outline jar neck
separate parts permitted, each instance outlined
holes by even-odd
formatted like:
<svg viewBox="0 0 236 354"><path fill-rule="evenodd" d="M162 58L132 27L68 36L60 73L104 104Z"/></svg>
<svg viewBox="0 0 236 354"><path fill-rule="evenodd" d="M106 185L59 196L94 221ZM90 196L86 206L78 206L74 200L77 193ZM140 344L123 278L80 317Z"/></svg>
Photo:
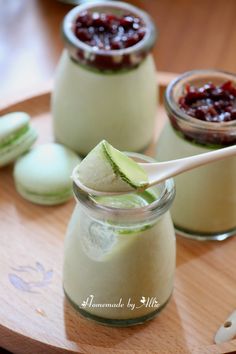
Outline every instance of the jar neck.
<svg viewBox="0 0 236 354"><path fill-rule="evenodd" d="M143 61L153 48L156 38L156 31L154 23L148 14L134 6L126 3L116 1L110 2L99 1L99 2L84 4L77 7L70 11L64 19L62 28L65 45L69 52L70 57L79 64L88 68L99 71L111 72L124 71L138 67ZM110 50L100 49L91 46L79 40L75 34L75 22L79 14L85 11L89 11L102 12L116 14L128 13L137 16L143 21L146 30L143 38L133 46L127 48L116 50Z"/></svg>
<svg viewBox="0 0 236 354"><path fill-rule="evenodd" d="M73 186L73 190L76 201L84 208L89 215L95 219L98 219L105 222L109 219L109 223L113 223L117 225L149 224L153 223L163 214L168 211L174 199L175 193L174 180L170 179L154 187L148 189L146 193L150 193L153 199L153 201L144 206L132 207L116 207L108 205L107 203L97 202L96 199L80 189L74 182ZM143 196L134 192L133 196L139 198ZM114 197L106 197L110 199Z"/></svg>
<svg viewBox="0 0 236 354"><path fill-rule="evenodd" d="M235 82L236 82L236 75L222 71L214 70L193 70L195 71L188 72L180 76L169 84L165 93L164 102L166 110L172 126L182 138L197 144L210 147L211 148L219 148L236 144L236 121L224 122L209 122L203 121L188 115L182 111L178 104L178 99L183 93L186 84L196 84L210 82L219 84L229 80Z"/></svg>

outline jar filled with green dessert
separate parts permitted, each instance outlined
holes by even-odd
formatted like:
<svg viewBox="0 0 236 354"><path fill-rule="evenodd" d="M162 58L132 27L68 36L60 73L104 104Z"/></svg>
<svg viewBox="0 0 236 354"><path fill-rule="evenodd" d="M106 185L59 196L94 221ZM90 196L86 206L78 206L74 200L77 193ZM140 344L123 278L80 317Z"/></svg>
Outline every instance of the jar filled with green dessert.
<svg viewBox="0 0 236 354"><path fill-rule="evenodd" d="M161 161L172 160L205 152L236 144L236 75L218 70L196 70L183 74L169 84L165 96L165 106L169 119L161 135L157 145L157 159ZM236 234L236 157L232 157L204 166L176 177L176 184L177 194L171 210L173 219L177 232L182 235L201 240L223 240L228 237Z"/></svg>
<svg viewBox="0 0 236 354"><path fill-rule="evenodd" d="M53 128L56 141L65 145L82 155L86 155L100 140L107 139L120 150L140 152L144 150L152 141L157 102L157 87L155 66L151 51L154 45L156 37L155 25L149 15L136 7L124 2L112 1L113 2L100 1L96 2L89 2L72 9L64 19L62 30L66 49L64 50L57 69L55 84L52 97Z"/></svg>
<svg viewBox="0 0 236 354"><path fill-rule="evenodd" d="M74 307L84 316L98 322L113 326L128 326L142 323L154 317L166 306L172 294L175 268L175 234L169 210L175 195L174 181L170 179L143 192L108 196L92 196L81 190L74 183L74 192L77 203L68 227L65 243L63 282L65 294ZM128 155L140 162L151 161L148 157L133 153Z"/></svg>

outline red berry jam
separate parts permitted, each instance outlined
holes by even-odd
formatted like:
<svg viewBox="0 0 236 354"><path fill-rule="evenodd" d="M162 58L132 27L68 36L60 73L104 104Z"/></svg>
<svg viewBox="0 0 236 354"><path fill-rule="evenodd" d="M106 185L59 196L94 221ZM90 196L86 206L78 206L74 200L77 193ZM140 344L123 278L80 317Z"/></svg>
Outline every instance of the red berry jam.
<svg viewBox="0 0 236 354"><path fill-rule="evenodd" d="M104 50L118 50L128 48L135 45L144 38L146 31L143 21L137 16L130 14L126 14L119 16L109 13L101 13L84 11L76 18L74 32L79 40L94 48Z"/></svg>
<svg viewBox="0 0 236 354"><path fill-rule="evenodd" d="M226 122L236 120L236 88L231 81L227 81L221 85L217 86L210 82L200 87L186 85L185 90L185 94L178 99L179 107L187 114L200 120L208 122Z"/></svg>
<svg viewBox="0 0 236 354"><path fill-rule="evenodd" d="M66 16L63 22L63 35L68 52L71 58L86 69L110 73L135 69L141 64L150 53L154 45L156 38L156 30L155 25L149 15L145 12L136 7L124 2L109 1L105 3L101 2L91 2L89 1L71 10Z"/></svg>

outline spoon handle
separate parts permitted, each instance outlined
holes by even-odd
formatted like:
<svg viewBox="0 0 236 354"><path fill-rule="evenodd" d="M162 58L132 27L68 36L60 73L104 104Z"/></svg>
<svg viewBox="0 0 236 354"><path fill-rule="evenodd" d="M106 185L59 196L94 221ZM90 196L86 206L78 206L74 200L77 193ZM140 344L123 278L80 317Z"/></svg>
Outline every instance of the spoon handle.
<svg viewBox="0 0 236 354"><path fill-rule="evenodd" d="M224 323L218 330L216 334L214 339L216 344L219 344L233 339L236 335L236 311L233 311L231 314Z"/></svg>
<svg viewBox="0 0 236 354"><path fill-rule="evenodd" d="M224 158L236 155L236 145L228 147L219 149L205 153L200 154L175 160L165 162L151 163L139 163L146 171L149 177L149 184L150 186L163 181L168 178L173 177L179 174L203 165L220 160Z"/></svg>

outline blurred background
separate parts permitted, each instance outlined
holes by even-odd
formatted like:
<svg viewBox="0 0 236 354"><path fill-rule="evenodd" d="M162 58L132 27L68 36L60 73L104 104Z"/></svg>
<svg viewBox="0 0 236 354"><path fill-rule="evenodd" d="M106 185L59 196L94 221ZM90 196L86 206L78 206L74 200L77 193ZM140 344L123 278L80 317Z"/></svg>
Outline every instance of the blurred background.
<svg viewBox="0 0 236 354"><path fill-rule="evenodd" d="M196 68L216 68L236 72L236 0L130 0L129 2L144 9L152 15L159 31L159 37L154 52L156 64L159 71L177 72L177 73ZM60 34L60 28L63 17L73 6L56 0L0 0L0 75L1 81L0 88L1 98L42 85L53 77L57 63L63 47L63 43Z"/></svg>

